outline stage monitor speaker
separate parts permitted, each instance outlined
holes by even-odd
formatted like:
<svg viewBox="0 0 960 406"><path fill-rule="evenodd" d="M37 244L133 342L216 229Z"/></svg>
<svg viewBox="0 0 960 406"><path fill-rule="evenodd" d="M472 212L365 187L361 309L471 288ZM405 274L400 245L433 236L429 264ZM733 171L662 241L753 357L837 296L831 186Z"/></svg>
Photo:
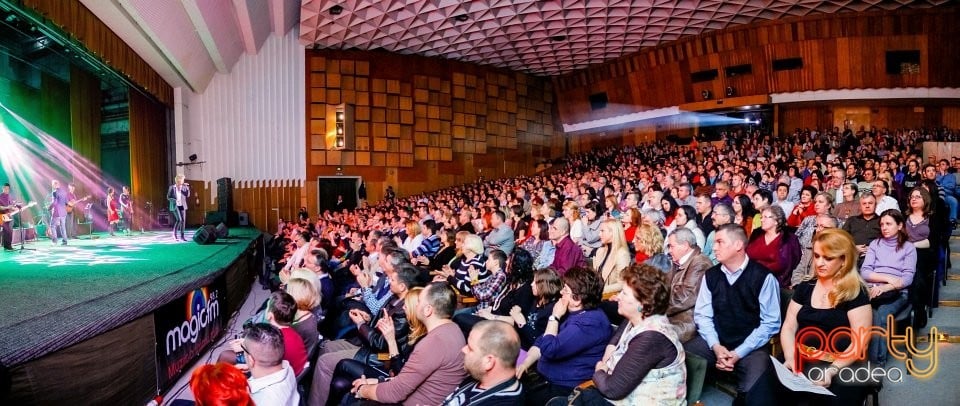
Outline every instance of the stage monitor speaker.
<svg viewBox="0 0 960 406"><path fill-rule="evenodd" d="M238 225L241 226L248 226L250 225L249 218L249 214L246 212L239 212L238 215Z"/></svg>
<svg viewBox="0 0 960 406"><path fill-rule="evenodd" d="M227 225L221 222L217 225L215 230L216 232L217 238L221 239L226 238L227 238L229 234L229 230Z"/></svg>
<svg viewBox="0 0 960 406"><path fill-rule="evenodd" d="M206 225L199 228L194 235L194 242L201 245L207 245L216 242L217 238L217 232L215 227L211 225Z"/></svg>

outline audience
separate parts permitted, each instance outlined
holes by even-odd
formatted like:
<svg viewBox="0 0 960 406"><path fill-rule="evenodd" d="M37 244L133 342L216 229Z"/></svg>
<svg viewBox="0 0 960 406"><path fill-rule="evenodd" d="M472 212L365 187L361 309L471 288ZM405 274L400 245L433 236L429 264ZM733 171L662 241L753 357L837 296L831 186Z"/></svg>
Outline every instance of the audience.
<svg viewBox="0 0 960 406"><path fill-rule="evenodd" d="M296 373L285 357L285 335L276 327L270 324L258 323L247 327L244 331L242 342L239 346L245 358L245 366L250 375L248 383L254 404L259 405L270 405L295 406L299 405L300 399L297 389Z"/></svg>
<svg viewBox="0 0 960 406"><path fill-rule="evenodd" d="M456 390L466 376L464 368L464 352L460 350L466 345L463 335L451 319L456 305L456 293L448 284L435 282L428 285L420 293L416 316L426 328L427 333L415 348L401 371L393 379L383 382L373 378L360 378L354 381L352 391L358 399L367 399L382 403L401 403L409 405L432 405L441 404L448 395Z"/></svg>
<svg viewBox="0 0 960 406"><path fill-rule="evenodd" d="M443 406L493 406L498 405L509 406L525 404L523 387L516 376L516 361L520 351L519 337L514 329L507 323L487 320L481 322L474 326L463 349L464 368L471 378L462 384L444 400Z"/></svg>
<svg viewBox="0 0 960 406"><path fill-rule="evenodd" d="M254 406L247 379L243 372L234 366L224 363L200 365L192 374L190 382L190 388L195 400L193 403L180 402L185 405L189 403L198 406ZM174 401L174 406L179 401Z"/></svg>
<svg viewBox="0 0 960 406"><path fill-rule="evenodd" d="M550 267L554 269L562 277L571 267L581 266L586 263L583 253L579 246L571 240L569 233L570 229L570 225L566 218L556 218L550 224L548 233L550 240L556 248L554 254L554 259Z"/></svg>
<svg viewBox="0 0 960 406"><path fill-rule="evenodd" d="M536 363L536 370L540 376L538 380L546 381L533 385L527 390L527 399L533 404L543 404L550 399L557 396L568 396L578 385L592 378L594 366L601 359L604 350L603 346L609 339L611 334L610 323L604 313L598 308L602 294L602 282L595 271L582 267L576 267L571 269L562 277L563 283L560 300L555 305L546 325L546 329L543 335L537 339L517 371L519 377Z"/></svg>
<svg viewBox="0 0 960 406"><path fill-rule="evenodd" d="M664 274L657 269L646 265L634 265L623 272L623 288L618 295L618 312L624 319L606 347L603 358L596 364L593 379L596 389L610 404L639 405L649 404L664 405L684 405L686 400L686 375L684 351L676 331L666 316L670 293Z"/></svg>
<svg viewBox="0 0 960 406"><path fill-rule="evenodd" d="M859 273L867 283L870 301L873 308L873 325L887 329L887 315L895 315L908 305L908 288L912 285L917 264L917 253L913 244L908 241L907 233L904 229L905 220L903 214L894 210L888 210L880 216L881 237L870 243ZM870 343L870 360L877 363L881 368L885 366L888 352L887 343L884 337L872 337Z"/></svg>
<svg viewBox="0 0 960 406"><path fill-rule="evenodd" d="M721 134L719 143L697 142L685 147L664 142L617 148L600 148L567 158L558 168L534 176L499 179L398 198L352 211L320 213L317 218L283 223L268 248L273 274L281 263L291 267L282 273L286 285L293 285L290 271L301 265L315 272L316 278L342 299L330 302L324 289L320 308L342 327L323 331L362 343L350 314L358 315L362 331L376 330L384 306L393 298L391 276L400 267L420 266L417 281L431 273L460 290L461 296L478 298L478 312L458 316L472 326L486 318L513 324L521 346L541 359L522 360L518 370L543 369L545 386L564 392L589 375L570 377L578 367L556 369L557 361L533 344L574 331L548 321L553 312L577 311L565 300L553 307L561 276L588 264L605 294L618 292L620 269L646 262L660 268L670 293L664 313L688 348L705 347L714 368L739 371L739 399L749 403L768 398L767 372L755 361L766 352L766 339L777 331L772 310L779 297L776 287L789 288L818 278L813 242L838 223L831 215L832 204L857 247L859 260L864 262L873 240L882 239L880 213L903 204L908 241L919 255L929 242L929 252L911 268L887 272L874 257L873 286L867 297L888 289L888 274L899 274L896 297L906 292L918 315L932 300L945 239L957 210L950 203L956 183L948 161L920 166L919 142L956 137L948 129L938 128L928 131L865 129L857 131L799 129L777 135L742 130ZM908 197L919 184L929 191L926 204L912 203ZM517 275L510 253L516 247L521 260L526 277ZM526 384L527 402L550 394ZM609 302L610 320L619 323L621 303ZM415 253L412 265L408 253L397 249L394 238ZM766 265L776 283L770 288L761 265ZM909 271L916 277L909 290L902 284ZM570 355L582 358L606 342ZM776 219L779 210L790 215L786 225ZM712 274L703 261L708 258L717 264ZM732 306L729 295L747 299ZM555 269L536 273L531 283L532 271L550 267ZM597 397L604 402L619 403L612 397ZM627 244L618 245L616 236L622 234ZM456 402L476 402L458 395ZM330 259L313 252L331 252ZM502 260L495 249L505 251ZM901 252L886 248L885 254Z"/></svg>
<svg viewBox="0 0 960 406"><path fill-rule="evenodd" d="M786 219L781 208L777 206L771 206L764 209L761 215L761 228L753 231L746 248L746 253L755 261L767 268L778 280L781 288L789 289L791 276L801 258L801 250L799 242L796 236L786 228Z"/></svg>
<svg viewBox="0 0 960 406"><path fill-rule="evenodd" d="M694 233L687 229L680 229L673 231L668 237L668 249L673 265L672 270L667 277L669 292L669 303L666 314L672 324L677 327L681 342L685 342L691 339L696 333L696 326L694 320L694 309L698 296L702 278L706 271L714 265L709 258L702 254L700 249L697 245Z"/></svg>
<svg viewBox="0 0 960 406"><path fill-rule="evenodd" d="M792 371L807 373L814 366L824 370L817 384L828 388L835 396L814 395L808 392L795 392L783 397L801 404L851 405L864 403L865 386L842 383L837 376L841 369L852 366L859 359L855 356L836 357L847 350L853 342L852 337L844 337L829 343L821 342L819 334L812 334L808 331L814 328L825 337L832 336L835 331L848 328L860 335L855 341L862 342L868 337L865 333L872 323L872 313L866 287L856 270L856 263L859 256L852 237L841 229L828 229L817 233L813 240L813 276L797 285L786 312L780 336L784 357L784 365ZM808 351L804 352L802 346L824 351L817 360ZM832 353L826 348L835 349L837 353Z"/></svg>
<svg viewBox="0 0 960 406"><path fill-rule="evenodd" d="M694 313L698 335L683 345L687 351L707 360L709 368L724 371L734 371L737 377L737 401L748 405L769 405L774 403L773 380L770 369L769 340L780 330L780 313L778 280L762 265L748 257L745 251L747 240L744 230L736 224L724 224L715 231L716 235L715 249L718 263L707 271L702 281Z"/></svg>

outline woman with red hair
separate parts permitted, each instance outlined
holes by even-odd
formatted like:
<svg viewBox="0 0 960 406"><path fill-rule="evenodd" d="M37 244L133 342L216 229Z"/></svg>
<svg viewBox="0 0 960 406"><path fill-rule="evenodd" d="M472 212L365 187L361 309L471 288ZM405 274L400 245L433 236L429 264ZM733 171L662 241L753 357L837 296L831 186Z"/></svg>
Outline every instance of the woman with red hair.
<svg viewBox="0 0 960 406"><path fill-rule="evenodd" d="M202 365L196 369L191 377L190 386L197 406L253 406L254 403L251 398L247 380L243 372L234 366L224 363Z"/></svg>

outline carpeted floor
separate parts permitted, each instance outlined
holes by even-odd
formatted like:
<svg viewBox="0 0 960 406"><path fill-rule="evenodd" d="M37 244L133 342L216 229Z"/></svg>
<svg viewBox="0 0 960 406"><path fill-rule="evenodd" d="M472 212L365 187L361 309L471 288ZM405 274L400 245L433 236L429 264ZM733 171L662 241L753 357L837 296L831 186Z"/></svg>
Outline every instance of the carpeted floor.
<svg viewBox="0 0 960 406"><path fill-rule="evenodd" d="M68 246L55 246L47 240L26 243L26 247L36 251L6 252L0 254L0 336L0 361L7 365L15 365L91 336L94 330L103 331L139 317L181 294L200 280L213 279L216 270L223 269L238 257L260 233L255 229L235 228L230 230L230 237L209 245L172 241L169 232L150 232L128 236L95 235L91 238L71 240Z"/></svg>

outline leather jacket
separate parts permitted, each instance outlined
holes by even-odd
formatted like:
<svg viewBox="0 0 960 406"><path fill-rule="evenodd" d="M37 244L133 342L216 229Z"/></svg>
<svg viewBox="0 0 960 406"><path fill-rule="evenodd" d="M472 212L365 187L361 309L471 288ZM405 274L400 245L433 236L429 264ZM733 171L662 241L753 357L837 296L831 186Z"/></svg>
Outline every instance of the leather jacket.
<svg viewBox="0 0 960 406"><path fill-rule="evenodd" d="M386 353L388 349L387 341L376 327L376 323L383 314L382 310L372 318L370 322L359 326L358 335L361 342L360 348L354 358L369 365L379 366L384 364L378 358L378 353ZM383 308L389 314L393 321L398 349L401 354L405 353L408 345L408 339L410 328L404 308L405 300L392 297Z"/></svg>

